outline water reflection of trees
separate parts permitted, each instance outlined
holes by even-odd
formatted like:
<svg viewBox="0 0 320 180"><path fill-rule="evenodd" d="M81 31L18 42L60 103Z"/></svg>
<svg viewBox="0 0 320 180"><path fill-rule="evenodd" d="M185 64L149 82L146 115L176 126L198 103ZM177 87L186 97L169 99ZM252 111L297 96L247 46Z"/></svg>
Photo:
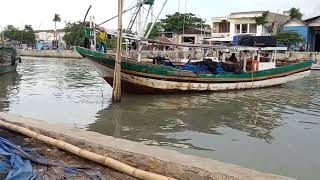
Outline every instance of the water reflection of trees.
<svg viewBox="0 0 320 180"><path fill-rule="evenodd" d="M21 77L22 76L15 72L11 72L6 74L0 75L0 111L7 111L9 110L10 102L10 98L19 92L19 86L21 78Z"/></svg>
<svg viewBox="0 0 320 180"><path fill-rule="evenodd" d="M269 143L275 138L272 132L276 128L282 126L284 122L285 115L292 113L296 109L310 109L309 104L314 100L313 91L303 86L293 84L275 88L248 91L223 93L218 93L203 95L183 95L161 96L127 96L120 105L111 106L107 109L97 112L97 121L89 126L89 129L101 133L131 140L150 141L159 145L182 144L196 149L200 149L193 146L189 139L166 138L166 134L186 131L197 132L216 135L222 135L219 128L230 128L247 134L248 136L263 140Z"/></svg>

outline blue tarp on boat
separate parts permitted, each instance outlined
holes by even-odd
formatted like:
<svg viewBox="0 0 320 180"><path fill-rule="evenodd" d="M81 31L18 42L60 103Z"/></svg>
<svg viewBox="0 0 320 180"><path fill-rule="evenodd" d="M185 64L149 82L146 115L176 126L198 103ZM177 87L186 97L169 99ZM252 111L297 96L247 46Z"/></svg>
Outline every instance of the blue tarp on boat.
<svg viewBox="0 0 320 180"><path fill-rule="evenodd" d="M191 71L198 74L209 74L213 73L216 74L225 73L221 64L222 63L212 63L214 64L206 63L199 63L191 64L193 63L188 63L178 69L180 70L184 70Z"/></svg>
<svg viewBox="0 0 320 180"><path fill-rule="evenodd" d="M209 67L204 64L198 64L196 65L190 63L186 64L178 69L183 70L191 71L198 74L208 74L212 72L210 70Z"/></svg>

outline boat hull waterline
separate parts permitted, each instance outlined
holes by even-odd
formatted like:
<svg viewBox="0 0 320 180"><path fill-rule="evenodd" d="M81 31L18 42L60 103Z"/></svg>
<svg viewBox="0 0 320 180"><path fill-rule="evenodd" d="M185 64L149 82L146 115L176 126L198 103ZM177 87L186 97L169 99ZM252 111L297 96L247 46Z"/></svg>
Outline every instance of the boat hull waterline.
<svg viewBox="0 0 320 180"><path fill-rule="evenodd" d="M283 77L269 79L258 81L247 82L225 83L204 83L182 82L170 81L154 79L142 77L137 76L124 73L121 73L122 90L133 93L151 93L180 92L187 91L185 92L214 91L239 90L242 89L250 89L267 87L279 85L293 81L301 79L310 75L311 71L305 71L291 75ZM101 77L103 77L112 87L113 81L113 69L107 67L95 62L92 62L96 68Z"/></svg>
<svg viewBox="0 0 320 180"><path fill-rule="evenodd" d="M8 65L1 65L0 63L0 75L7 73L16 71L17 65L10 65L12 64Z"/></svg>

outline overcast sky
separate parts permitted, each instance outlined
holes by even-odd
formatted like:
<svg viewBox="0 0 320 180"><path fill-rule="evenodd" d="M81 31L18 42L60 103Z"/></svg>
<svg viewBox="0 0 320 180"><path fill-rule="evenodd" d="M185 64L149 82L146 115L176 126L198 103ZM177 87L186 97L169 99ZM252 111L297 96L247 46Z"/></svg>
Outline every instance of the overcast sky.
<svg viewBox="0 0 320 180"><path fill-rule="evenodd" d="M21 28L24 24L31 24L36 29L54 29L54 24L52 21L54 14L57 13L61 15L62 21L58 25L59 28L64 27L66 21L75 21L83 19L86 11L90 4L93 6L89 14L96 17L97 24L111 17L117 13L117 0L1 0L0 21L0 29L9 24L17 26ZM232 12L260 10L269 10L274 12L287 10L292 7L299 7L303 13L305 18L317 15L320 15L320 0L169 0L161 17L163 17L167 14L173 13L180 10L181 12L185 12L185 4L186 6L186 11L191 12L205 19L209 22L212 17L219 16L225 16ZM155 0L155 14L159 11L164 0ZM124 9L132 6L137 0L124 0ZM116 28L116 21L112 21L103 26L113 29ZM130 15L130 11L124 18L124 25L126 28Z"/></svg>

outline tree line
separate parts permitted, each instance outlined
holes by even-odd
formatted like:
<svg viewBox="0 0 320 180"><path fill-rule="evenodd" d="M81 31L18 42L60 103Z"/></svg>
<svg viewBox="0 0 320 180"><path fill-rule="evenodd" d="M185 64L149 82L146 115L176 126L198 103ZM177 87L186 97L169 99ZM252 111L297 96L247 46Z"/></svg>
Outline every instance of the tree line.
<svg viewBox="0 0 320 180"><path fill-rule="evenodd" d="M29 45L34 46L36 42L35 36L35 32L31 25L25 25L23 29L21 29L12 25L8 25L0 32L1 36L3 36L16 44L25 44Z"/></svg>

